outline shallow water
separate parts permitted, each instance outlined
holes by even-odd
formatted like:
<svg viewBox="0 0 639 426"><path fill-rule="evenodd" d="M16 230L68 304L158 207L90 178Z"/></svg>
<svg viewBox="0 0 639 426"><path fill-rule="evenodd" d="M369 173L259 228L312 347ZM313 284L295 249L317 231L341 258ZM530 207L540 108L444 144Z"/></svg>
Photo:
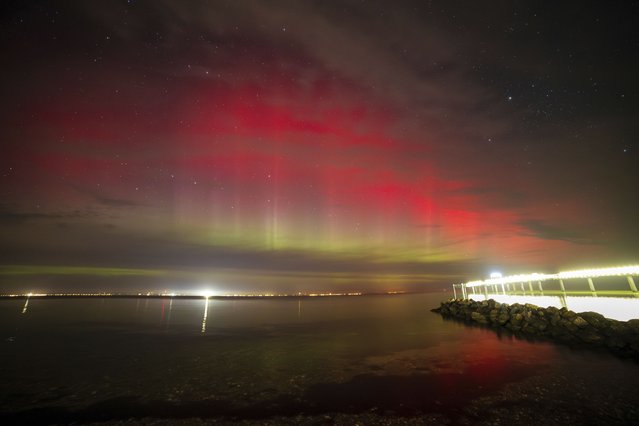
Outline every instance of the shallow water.
<svg viewBox="0 0 639 426"><path fill-rule="evenodd" d="M414 422L435 424L527 421L562 424L596 423L607 424L637 422L639 364L615 358L608 354L519 339L444 319L430 312L444 297L438 294L289 299L232 300L176 299L31 299L24 314L25 300L0 300L0 422L7 424L108 421L140 422L176 420L314 423L320 421L348 424L358 419L368 423Z"/></svg>

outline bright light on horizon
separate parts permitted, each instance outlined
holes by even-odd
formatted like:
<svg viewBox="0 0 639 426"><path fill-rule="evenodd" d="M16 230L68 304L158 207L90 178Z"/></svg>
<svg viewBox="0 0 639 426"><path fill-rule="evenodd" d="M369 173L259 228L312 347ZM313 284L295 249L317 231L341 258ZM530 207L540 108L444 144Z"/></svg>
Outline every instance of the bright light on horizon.
<svg viewBox="0 0 639 426"><path fill-rule="evenodd" d="M495 271L490 273L490 278L493 279L497 278L501 278L503 277L502 273L498 271Z"/></svg>
<svg viewBox="0 0 639 426"><path fill-rule="evenodd" d="M208 298L213 296L214 294L212 290L207 289L205 290L200 291L200 295L203 297Z"/></svg>

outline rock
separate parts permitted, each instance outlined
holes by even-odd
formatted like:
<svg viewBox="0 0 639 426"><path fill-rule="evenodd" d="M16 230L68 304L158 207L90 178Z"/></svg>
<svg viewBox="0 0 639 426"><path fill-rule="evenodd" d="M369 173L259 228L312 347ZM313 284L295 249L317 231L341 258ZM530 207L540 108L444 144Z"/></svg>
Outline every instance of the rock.
<svg viewBox="0 0 639 426"><path fill-rule="evenodd" d="M571 334L575 334L579 328L579 327L570 320L568 319L563 318L559 320L556 326L557 327L564 329L566 331Z"/></svg>
<svg viewBox="0 0 639 426"><path fill-rule="evenodd" d="M512 315L510 319L510 323L516 326L518 326L523 322L524 318L523 314L519 313L515 313L517 314Z"/></svg>
<svg viewBox="0 0 639 426"><path fill-rule="evenodd" d="M627 341L628 345L631 349L632 351L636 353L639 352L639 339L635 339Z"/></svg>
<svg viewBox="0 0 639 426"><path fill-rule="evenodd" d="M559 312L559 309L551 306L551 307L546 308L546 312L550 314L554 314Z"/></svg>
<svg viewBox="0 0 639 426"><path fill-rule="evenodd" d="M604 327L607 320L604 316L598 313L594 312L583 312L579 315L592 326L598 329L600 329Z"/></svg>
<svg viewBox="0 0 639 426"><path fill-rule="evenodd" d="M547 329L548 325L548 323L544 320L538 317L534 318L533 317L529 323L532 328L538 332L543 332Z"/></svg>
<svg viewBox="0 0 639 426"><path fill-rule="evenodd" d="M588 326L589 324L587 321L580 316L575 316L572 320L572 324L573 324L580 328L584 328Z"/></svg>
<svg viewBox="0 0 639 426"><path fill-rule="evenodd" d="M600 334L593 330L594 331L589 331L581 332L577 335L580 340L586 343L595 344L603 343L604 341L604 337L600 335Z"/></svg>
<svg viewBox="0 0 639 426"><path fill-rule="evenodd" d="M625 347L627 343L617 336L611 336L613 337L609 337L605 338L605 342L604 343L608 348L615 349L621 349Z"/></svg>
<svg viewBox="0 0 639 426"><path fill-rule="evenodd" d="M486 324L489 322L488 321L485 316L478 312L472 312L471 315L471 319L476 322L482 324Z"/></svg>
<svg viewBox="0 0 639 426"><path fill-rule="evenodd" d="M639 319L632 319L628 321L627 322L627 326L630 331L635 334L639 335Z"/></svg>
<svg viewBox="0 0 639 426"><path fill-rule="evenodd" d="M602 326L601 332L605 335L609 337L611 336L620 335L623 333L623 327L620 322L615 320L607 319L607 321L603 327Z"/></svg>
<svg viewBox="0 0 639 426"><path fill-rule="evenodd" d="M511 305L501 304L491 299L487 301L455 300L443 302L439 308L432 309L434 312L484 325L489 324L497 328L504 328L514 332L522 332L526 334L546 336L560 342L571 344L585 344L593 346L604 346L621 356L631 356L639 359L639 319L622 322L606 318L600 314L593 312L575 313L564 308L558 309L553 307L543 308L529 304L524 305L516 304Z"/></svg>
<svg viewBox="0 0 639 426"><path fill-rule="evenodd" d="M510 314L506 311L500 311L500 313L497 319L498 324L503 326L505 324L509 321L510 317Z"/></svg>

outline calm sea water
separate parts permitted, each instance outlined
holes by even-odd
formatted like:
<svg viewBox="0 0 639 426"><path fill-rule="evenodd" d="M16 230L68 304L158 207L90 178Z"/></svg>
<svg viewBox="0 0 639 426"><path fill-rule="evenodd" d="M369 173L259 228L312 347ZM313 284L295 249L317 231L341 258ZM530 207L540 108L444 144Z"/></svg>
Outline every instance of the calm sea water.
<svg viewBox="0 0 639 426"><path fill-rule="evenodd" d="M639 421L638 363L599 352L525 340L448 320L430 312L445 296L436 294L259 300L114 299L31 299L25 311L25 300L0 300L0 423L11 423L116 421L149 423L149 419L172 422L182 419L285 423L313 423L319 420L347 424L359 419L367 423L384 423L399 418L406 422L442 424L523 421L569 424L583 423L620 424Z"/></svg>

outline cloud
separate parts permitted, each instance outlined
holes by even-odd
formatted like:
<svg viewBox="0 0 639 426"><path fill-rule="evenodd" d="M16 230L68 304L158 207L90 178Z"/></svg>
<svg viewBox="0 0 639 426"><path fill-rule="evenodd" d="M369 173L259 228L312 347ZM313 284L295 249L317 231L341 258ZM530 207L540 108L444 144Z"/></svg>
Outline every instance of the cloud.
<svg viewBox="0 0 639 426"><path fill-rule="evenodd" d="M12 226L25 224L25 222L40 221L52 221L83 218L89 218L97 216L97 213L87 210L76 209L65 212L23 211L25 210L0 205L0 224Z"/></svg>
<svg viewBox="0 0 639 426"><path fill-rule="evenodd" d="M128 199L109 196L102 192L96 190L75 186L73 187L80 193L86 195L90 197L95 201L104 206L117 208L122 207L138 207L145 206L146 204Z"/></svg>
<svg viewBox="0 0 639 426"><path fill-rule="evenodd" d="M555 240L564 241L579 245L595 245L602 243L592 237L592 232L586 231L579 231L574 229L566 228L552 224L539 220L530 220L522 220L518 223L528 230L530 234L538 238L548 240Z"/></svg>
<svg viewBox="0 0 639 426"><path fill-rule="evenodd" d="M33 213L0 211L0 223L9 225L14 224L20 224L27 221L36 220L44 220L61 219L63 216L59 214Z"/></svg>

